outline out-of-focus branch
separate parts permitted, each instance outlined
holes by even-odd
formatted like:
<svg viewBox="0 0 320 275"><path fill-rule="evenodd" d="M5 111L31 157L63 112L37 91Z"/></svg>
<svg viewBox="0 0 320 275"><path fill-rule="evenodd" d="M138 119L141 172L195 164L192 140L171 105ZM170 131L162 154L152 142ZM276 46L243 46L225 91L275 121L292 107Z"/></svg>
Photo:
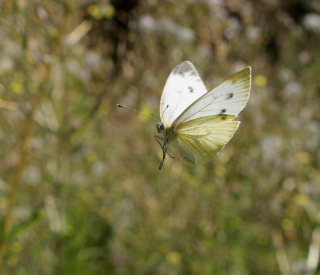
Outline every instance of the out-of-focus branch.
<svg viewBox="0 0 320 275"><path fill-rule="evenodd" d="M68 46L72 46L80 41L82 37L83 37L89 32L92 27L92 23L89 21L86 20L82 22L66 37L65 42Z"/></svg>
<svg viewBox="0 0 320 275"><path fill-rule="evenodd" d="M27 163L28 155L28 146L31 135L34 119L34 115L40 104L45 93L43 91L42 86L48 81L45 79L37 92L35 96L30 110L25 119L23 124L23 128L21 134L21 142L19 148L19 158L15 172L9 187L10 191L9 195L7 199L7 204L5 214L3 220L2 229L0 239L0 275L3 271L4 259L8 245L8 235L10 232L10 228L12 219L12 215L16 201L16 199L22 180L22 175Z"/></svg>
<svg viewBox="0 0 320 275"><path fill-rule="evenodd" d="M312 235L312 241L309 247L309 251L306 264L306 267L308 274L315 274L317 268L319 264L320 246L320 227L315 228Z"/></svg>
<svg viewBox="0 0 320 275"><path fill-rule="evenodd" d="M285 249L283 241L283 238L280 232L276 231L275 230L272 234L273 245L274 245L276 252L276 256L280 272L282 273L280 274L287 275L292 274L291 266L286 252Z"/></svg>

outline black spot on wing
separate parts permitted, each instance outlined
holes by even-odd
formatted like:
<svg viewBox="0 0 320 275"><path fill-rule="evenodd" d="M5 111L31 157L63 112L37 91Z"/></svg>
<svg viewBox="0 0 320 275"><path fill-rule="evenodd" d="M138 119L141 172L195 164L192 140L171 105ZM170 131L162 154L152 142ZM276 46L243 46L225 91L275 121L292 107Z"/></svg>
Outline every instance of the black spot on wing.
<svg viewBox="0 0 320 275"><path fill-rule="evenodd" d="M235 95L232 93L228 93L228 94L226 99L230 99Z"/></svg>
<svg viewBox="0 0 320 275"><path fill-rule="evenodd" d="M191 71L191 69L190 65L186 62L183 63L179 65L174 69L173 73L179 75L184 76L184 74L190 71Z"/></svg>
<svg viewBox="0 0 320 275"><path fill-rule="evenodd" d="M184 72L182 72L178 70L179 71L174 71L174 74L179 75L183 77L184 77Z"/></svg>
<svg viewBox="0 0 320 275"><path fill-rule="evenodd" d="M193 93L194 91L194 90L190 85L188 88L190 93Z"/></svg>
<svg viewBox="0 0 320 275"><path fill-rule="evenodd" d="M222 114L226 113L226 109L222 109L220 114Z"/></svg>

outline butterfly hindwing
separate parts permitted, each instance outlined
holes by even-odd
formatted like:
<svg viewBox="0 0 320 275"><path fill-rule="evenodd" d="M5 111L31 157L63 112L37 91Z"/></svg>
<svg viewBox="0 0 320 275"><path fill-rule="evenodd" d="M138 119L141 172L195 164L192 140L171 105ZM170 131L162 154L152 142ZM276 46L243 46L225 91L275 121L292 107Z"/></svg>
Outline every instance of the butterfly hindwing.
<svg viewBox="0 0 320 275"><path fill-rule="evenodd" d="M251 67L247 67L239 72L233 75L229 78L216 87L199 98L188 107L174 122L174 127L184 122L202 117L210 116L215 115L232 115L237 116L240 111L244 108L248 99L250 93L251 79Z"/></svg>
<svg viewBox="0 0 320 275"><path fill-rule="evenodd" d="M237 129L240 123L239 121L233 121L234 115L219 115L213 116L203 117L188 121L181 124L176 128L176 139L174 143L174 146L180 154L183 159L190 164L194 164L207 161L215 157L232 137Z"/></svg>
<svg viewBox="0 0 320 275"><path fill-rule="evenodd" d="M160 103L160 114L161 120L165 127L165 128L169 128L178 116L189 106L196 100L204 94L208 92L198 73L193 64L188 61L184 61L173 69L168 78L164 88Z"/></svg>

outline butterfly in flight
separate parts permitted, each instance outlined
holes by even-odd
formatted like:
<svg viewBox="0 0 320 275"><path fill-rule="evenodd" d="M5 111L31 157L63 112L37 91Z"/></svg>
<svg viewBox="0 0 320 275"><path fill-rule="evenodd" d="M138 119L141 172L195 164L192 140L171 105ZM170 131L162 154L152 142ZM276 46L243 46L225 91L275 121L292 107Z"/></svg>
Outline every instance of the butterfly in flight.
<svg viewBox="0 0 320 275"><path fill-rule="evenodd" d="M233 136L241 121L234 120L243 108L244 108L249 97L251 85L251 67L246 67L233 75L211 90L207 90L198 73L193 64L188 61L184 61L173 69L167 80L161 97L160 106L160 114L161 122L157 123L157 127L158 133L162 134L162 137L155 136L162 149L162 159L158 168L161 169L168 153L169 145L175 148L184 161L190 164L195 164L208 161L216 156Z"/></svg>

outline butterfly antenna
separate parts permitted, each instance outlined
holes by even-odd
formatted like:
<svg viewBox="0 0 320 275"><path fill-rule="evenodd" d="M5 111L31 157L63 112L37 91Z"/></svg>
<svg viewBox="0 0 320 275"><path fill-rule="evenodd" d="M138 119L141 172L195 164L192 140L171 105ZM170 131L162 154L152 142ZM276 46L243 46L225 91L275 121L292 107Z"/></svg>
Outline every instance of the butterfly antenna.
<svg viewBox="0 0 320 275"><path fill-rule="evenodd" d="M162 119L164 114L167 109L168 109L169 105L168 104L162 113L160 119L161 117L161 121Z"/></svg>
<svg viewBox="0 0 320 275"><path fill-rule="evenodd" d="M117 107L125 109L139 113L154 120L154 121L159 122L159 120L153 116L145 113L139 110L133 108L129 108L119 104L117 104Z"/></svg>

